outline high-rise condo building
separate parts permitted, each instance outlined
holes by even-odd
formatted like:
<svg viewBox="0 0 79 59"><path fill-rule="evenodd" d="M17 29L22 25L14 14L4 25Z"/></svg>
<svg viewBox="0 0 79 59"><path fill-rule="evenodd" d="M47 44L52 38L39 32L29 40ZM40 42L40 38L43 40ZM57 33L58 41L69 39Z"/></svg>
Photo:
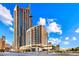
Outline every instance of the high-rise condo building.
<svg viewBox="0 0 79 59"><path fill-rule="evenodd" d="M43 26L42 25L38 25L33 27L32 27L27 30L26 33L26 45L33 45L40 44L38 45L42 44L40 45L46 45L47 43L47 33Z"/></svg>
<svg viewBox="0 0 79 59"><path fill-rule="evenodd" d="M20 49L18 48L24 45L26 45L26 30L30 28L31 26L32 28L32 19L31 21L32 17L30 11L30 6L29 6L26 8L21 8L18 6L17 5L14 9L14 40L13 45L14 43L14 49L18 51Z"/></svg>
<svg viewBox="0 0 79 59"><path fill-rule="evenodd" d="M43 47L47 46L47 33L45 29L42 25L39 25L32 27L27 30L26 33L26 46L28 49L30 45L31 46L31 50L36 51L40 51L38 50L45 48Z"/></svg>

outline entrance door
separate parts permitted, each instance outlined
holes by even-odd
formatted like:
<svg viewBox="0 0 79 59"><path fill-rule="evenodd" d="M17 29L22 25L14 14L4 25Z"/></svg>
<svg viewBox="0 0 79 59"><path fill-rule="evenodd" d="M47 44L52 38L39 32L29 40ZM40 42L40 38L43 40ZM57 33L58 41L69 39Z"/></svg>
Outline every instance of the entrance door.
<svg viewBox="0 0 79 59"><path fill-rule="evenodd" d="M35 51L35 48L32 48L32 51Z"/></svg>

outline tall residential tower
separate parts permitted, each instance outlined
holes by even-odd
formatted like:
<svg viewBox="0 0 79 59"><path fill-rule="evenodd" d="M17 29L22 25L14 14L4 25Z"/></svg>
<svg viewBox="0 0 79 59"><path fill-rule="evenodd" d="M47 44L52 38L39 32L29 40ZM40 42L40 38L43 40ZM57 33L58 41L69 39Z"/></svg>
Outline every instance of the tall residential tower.
<svg viewBox="0 0 79 59"><path fill-rule="evenodd" d="M32 28L32 17L30 11L30 6L29 6L26 8L21 8L18 6L17 5L14 9L14 49L18 51L21 46L26 45L26 30L30 28L31 26Z"/></svg>

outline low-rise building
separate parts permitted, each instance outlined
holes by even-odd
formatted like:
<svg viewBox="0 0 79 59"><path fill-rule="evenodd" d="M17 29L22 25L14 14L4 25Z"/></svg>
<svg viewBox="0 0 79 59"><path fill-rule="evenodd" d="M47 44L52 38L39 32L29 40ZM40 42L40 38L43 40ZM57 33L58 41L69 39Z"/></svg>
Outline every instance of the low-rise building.
<svg viewBox="0 0 79 59"><path fill-rule="evenodd" d="M10 49L10 45L6 43L5 38L5 36L2 36L2 38L0 38L0 52L9 51Z"/></svg>
<svg viewBox="0 0 79 59"><path fill-rule="evenodd" d="M0 38L0 51L4 51L5 49L5 36L2 36L2 38Z"/></svg>
<svg viewBox="0 0 79 59"><path fill-rule="evenodd" d="M5 45L5 51L10 51L11 47L11 45L7 43Z"/></svg>
<svg viewBox="0 0 79 59"><path fill-rule="evenodd" d="M55 50L58 51L60 50L60 45L56 45Z"/></svg>

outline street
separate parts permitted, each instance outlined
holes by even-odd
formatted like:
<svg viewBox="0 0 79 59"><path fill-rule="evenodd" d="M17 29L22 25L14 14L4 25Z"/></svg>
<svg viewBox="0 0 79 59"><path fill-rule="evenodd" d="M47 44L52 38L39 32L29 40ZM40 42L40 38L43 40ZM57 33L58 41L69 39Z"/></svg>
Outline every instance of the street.
<svg viewBox="0 0 79 59"><path fill-rule="evenodd" d="M79 56L79 53L53 53L41 52L28 52L22 53L10 52L0 52L0 56Z"/></svg>

